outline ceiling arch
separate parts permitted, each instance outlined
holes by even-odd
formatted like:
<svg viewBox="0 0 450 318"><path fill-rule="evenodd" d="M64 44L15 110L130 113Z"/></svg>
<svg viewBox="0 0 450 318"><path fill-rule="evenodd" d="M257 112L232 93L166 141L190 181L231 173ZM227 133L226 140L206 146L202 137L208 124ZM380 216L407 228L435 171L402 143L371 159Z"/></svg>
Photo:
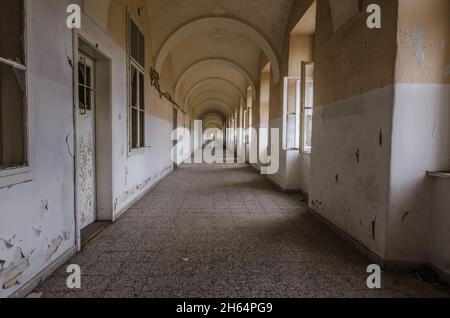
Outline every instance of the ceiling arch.
<svg viewBox="0 0 450 318"><path fill-rule="evenodd" d="M211 118L218 118L223 121L227 120L226 119L226 117L223 113L216 111L209 111L203 115L202 120L205 121Z"/></svg>
<svg viewBox="0 0 450 318"><path fill-rule="evenodd" d="M195 106L192 110L193 115L197 118L201 118L207 113L211 111L214 111L222 113L227 117L234 111L233 107L224 101L223 101L219 99L210 99L212 100L207 100L203 101Z"/></svg>
<svg viewBox="0 0 450 318"><path fill-rule="evenodd" d="M196 90L201 90L203 86L204 87L209 86L213 86L217 85L220 87L226 86L232 90L235 94L239 95L240 98L244 98L244 96L242 92L238 86L231 81L230 80L221 78L214 77L212 78L208 78L200 81L195 84L190 88L188 90L186 96L181 99L184 100L185 105L189 104L190 97L193 95ZM177 96L179 95L174 95Z"/></svg>
<svg viewBox="0 0 450 318"><path fill-rule="evenodd" d="M234 19L222 17L208 17L195 20L183 26L171 34L159 50L156 60L155 66L158 71L161 71L167 57L180 41L191 34L214 27L215 28L221 28L235 32L246 36L250 40L254 42L264 53L273 66L273 71L275 82L278 82L280 78L280 69L277 55L271 45L262 34L250 26L240 21Z"/></svg>
<svg viewBox="0 0 450 318"><path fill-rule="evenodd" d="M249 73L237 64L231 61L224 59L207 59L195 63L190 66L181 74L176 83L175 87L176 97L180 92L181 86L191 75L197 72L202 69L208 69L212 68L215 64L222 64L231 68L239 72L251 87L253 92L256 92L256 88L255 84L252 79ZM255 93L253 98L256 98L256 93Z"/></svg>
<svg viewBox="0 0 450 318"><path fill-rule="evenodd" d="M192 102L187 105L188 106L187 110L190 111L194 105L195 108L195 105L203 103L205 101L210 101L219 100L231 106L233 110L239 103L239 99L237 100L232 97L231 97L223 91L219 90L208 90L202 92L193 98L192 97Z"/></svg>

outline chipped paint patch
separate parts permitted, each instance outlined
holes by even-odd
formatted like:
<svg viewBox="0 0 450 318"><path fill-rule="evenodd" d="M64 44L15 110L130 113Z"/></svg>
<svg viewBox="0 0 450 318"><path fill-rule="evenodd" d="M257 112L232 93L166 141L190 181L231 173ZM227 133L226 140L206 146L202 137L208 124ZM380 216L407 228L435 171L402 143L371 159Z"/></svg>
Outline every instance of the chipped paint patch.
<svg viewBox="0 0 450 318"><path fill-rule="evenodd" d="M41 236L42 230L41 228L32 227L34 228L32 229L35 237L37 238Z"/></svg>
<svg viewBox="0 0 450 318"><path fill-rule="evenodd" d="M45 215L49 210L49 205L48 200L41 200L41 216Z"/></svg>
<svg viewBox="0 0 450 318"><path fill-rule="evenodd" d="M417 26L414 30L412 34L407 34L406 39L406 43L411 46L414 50L414 51L416 58L420 63L422 67L426 64L426 60L425 47L423 44L423 40L424 30L421 26Z"/></svg>
<svg viewBox="0 0 450 318"><path fill-rule="evenodd" d="M69 231L64 231L63 234L63 239L66 241L70 240L71 234L71 232Z"/></svg>
<svg viewBox="0 0 450 318"><path fill-rule="evenodd" d="M2 250L3 249L10 249L14 247L10 240L7 240L0 238L0 247L3 246Z"/></svg>
<svg viewBox="0 0 450 318"><path fill-rule="evenodd" d="M50 245L49 248L46 259L46 262L48 262L57 251L62 242L62 238L60 235L59 237L53 240Z"/></svg>
<svg viewBox="0 0 450 318"><path fill-rule="evenodd" d="M24 255L21 249L17 248L15 252L13 260L8 267L0 272L2 281L2 285L3 289L8 289L18 284L22 284L22 274L30 267L28 260Z"/></svg>

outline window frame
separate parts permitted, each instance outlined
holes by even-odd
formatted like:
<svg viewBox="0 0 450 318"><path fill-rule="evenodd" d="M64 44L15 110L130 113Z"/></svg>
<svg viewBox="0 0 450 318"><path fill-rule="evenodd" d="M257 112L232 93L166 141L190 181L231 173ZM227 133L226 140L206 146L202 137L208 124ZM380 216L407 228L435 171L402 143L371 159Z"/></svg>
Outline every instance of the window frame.
<svg viewBox="0 0 450 318"><path fill-rule="evenodd" d="M128 95L127 107L128 121L127 119L128 130L128 156L131 156L143 153L146 147L145 144L146 140L145 135L145 112L146 108L145 101L145 78L146 74L144 65L142 65L132 57L131 51L132 47L132 38L131 34L132 24L133 22L144 38L144 63L145 65L145 36L139 25L128 11L127 18L127 54L128 52L127 61L127 97ZM132 97L133 93L132 88L132 71L133 67L137 72L137 84L136 82L137 89L136 93L137 99L136 106L132 106ZM144 91L142 97L143 109L140 109L140 75L142 75L143 84L142 87ZM134 129L136 129L138 143L138 147L133 147L133 137ZM137 111L137 129L133 124L133 110ZM141 115L143 118L143 126L141 131ZM142 132L142 140L141 140L141 134Z"/></svg>
<svg viewBox="0 0 450 318"><path fill-rule="evenodd" d="M282 140L283 142L282 149L285 151L300 151L301 147L301 132L302 128L301 117L301 90L302 82L300 77L294 76L285 76L283 84L283 113L282 124L283 136ZM296 119L296 125L295 129L296 133L295 139L295 143L294 147L288 147L288 134L289 116L293 116L291 115L295 115ZM295 101L296 107L296 113L288 113L289 101L289 81L296 81Z"/></svg>
<svg viewBox="0 0 450 318"><path fill-rule="evenodd" d="M0 170L0 189L32 181L34 180L34 172L33 168L34 164L34 158L32 144L32 125L33 119L32 106L32 102L30 94L32 91L30 76L31 72L31 60L29 52L30 39L29 35L31 31L30 26L31 16L30 16L32 0L21 0L23 3L23 35L24 39L23 43L24 57L24 65L18 63L1 57L0 63L9 65L22 70L25 74L25 87L23 108L24 116L23 124L24 134L24 165L16 167L2 168Z"/></svg>

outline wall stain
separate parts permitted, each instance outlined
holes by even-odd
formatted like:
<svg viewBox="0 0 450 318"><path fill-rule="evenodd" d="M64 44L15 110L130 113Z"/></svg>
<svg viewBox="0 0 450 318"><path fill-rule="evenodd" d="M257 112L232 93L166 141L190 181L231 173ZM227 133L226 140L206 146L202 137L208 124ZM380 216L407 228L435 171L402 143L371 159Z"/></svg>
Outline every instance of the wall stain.
<svg viewBox="0 0 450 318"><path fill-rule="evenodd" d="M376 217L372 222L372 238L375 242L376 238Z"/></svg>
<svg viewBox="0 0 450 318"><path fill-rule="evenodd" d="M355 155L356 156L356 160L358 164L360 161L360 149L358 149Z"/></svg>
<svg viewBox="0 0 450 318"><path fill-rule="evenodd" d="M381 128L380 131L378 141L380 147L384 146L383 145L383 133Z"/></svg>
<svg viewBox="0 0 450 318"><path fill-rule="evenodd" d="M413 207L415 208L410 211L405 211L401 220L402 222L403 224L407 218L410 214L414 213L416 209L416 207Z"/></svg>

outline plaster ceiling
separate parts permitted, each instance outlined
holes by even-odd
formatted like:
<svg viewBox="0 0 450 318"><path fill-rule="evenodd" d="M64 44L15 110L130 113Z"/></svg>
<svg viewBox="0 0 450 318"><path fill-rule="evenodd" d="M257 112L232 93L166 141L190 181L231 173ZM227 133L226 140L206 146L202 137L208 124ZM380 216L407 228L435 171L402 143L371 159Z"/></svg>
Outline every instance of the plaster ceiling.
<svg viewBox="0 0 450 318"><path fill-rule="evenodd" d="M149 0L149 21L152 37L152 46L155 50L155 66L162 76L172 71L174 95L177 102L182 105L195 116L200 118L210 111L220 111L226 116L231 115L238 106L248 87L252 87L253 92L259 76L261 56L264 54L271 63L273 72L278 74L274 80L279 81L279 58L282 54L283 38L280 34L284 34L293 0ZM199 96L209 96L208 101L202 100Z"/></svg>

